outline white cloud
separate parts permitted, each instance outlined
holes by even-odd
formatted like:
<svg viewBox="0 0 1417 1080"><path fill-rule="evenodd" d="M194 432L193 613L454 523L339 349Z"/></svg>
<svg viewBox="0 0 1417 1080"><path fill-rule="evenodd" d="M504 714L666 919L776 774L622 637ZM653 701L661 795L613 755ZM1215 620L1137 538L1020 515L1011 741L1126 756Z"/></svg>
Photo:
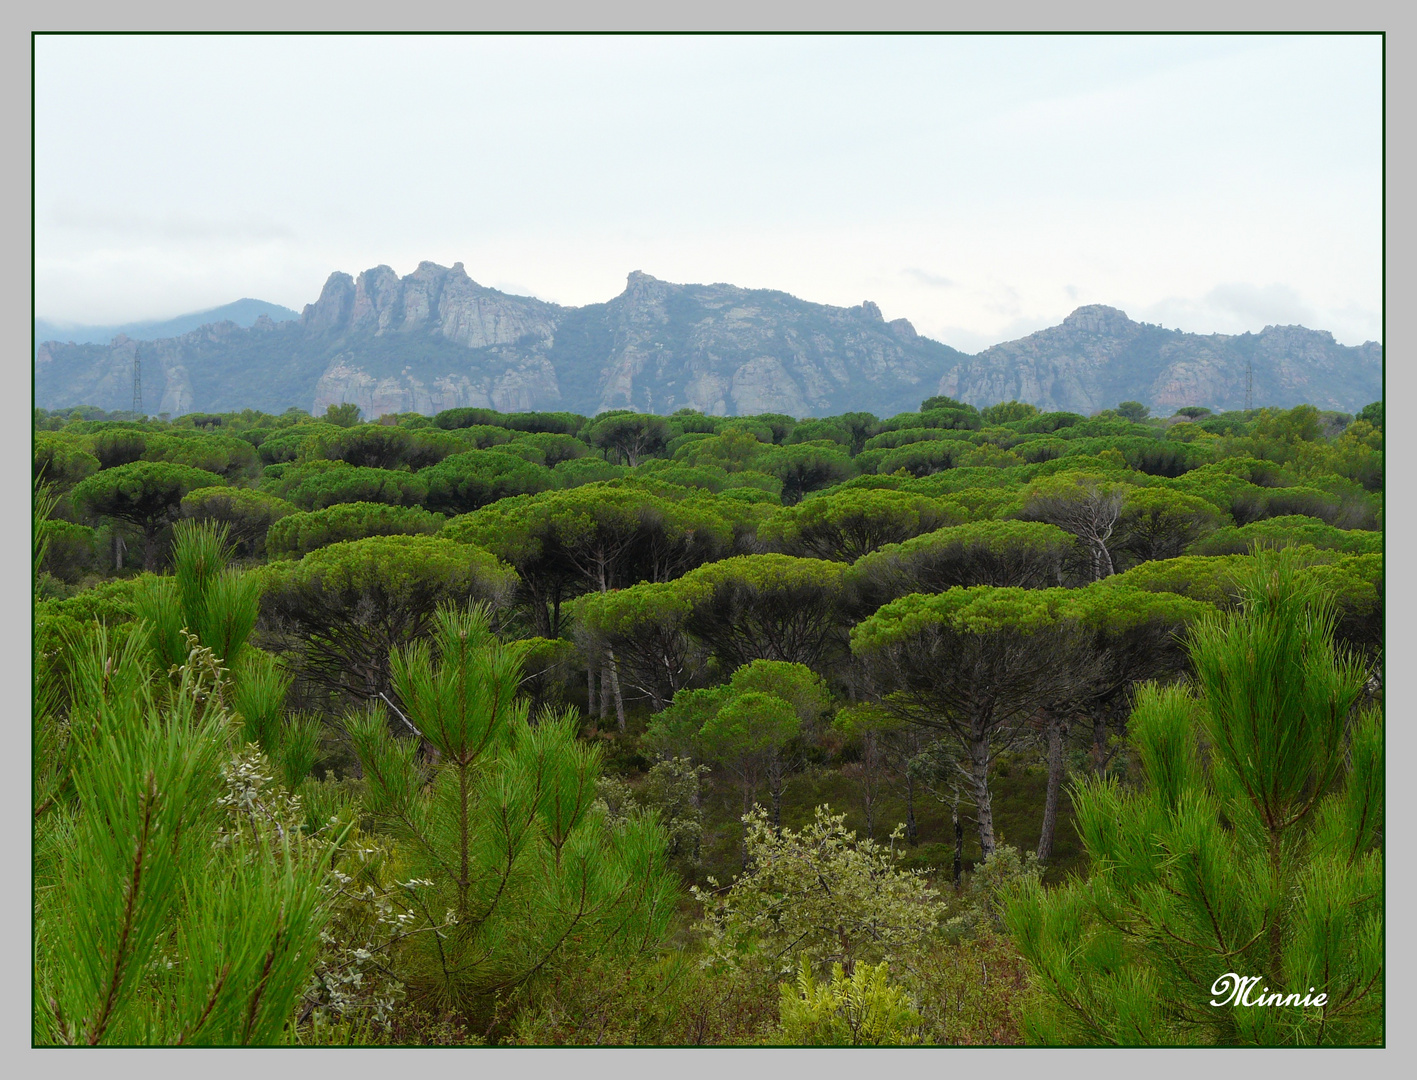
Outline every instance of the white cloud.
<svg viewBox="0 0 1417 1080"><path fill-rule="evenodd" d="M964 326L943 326L927 336L940 340L965 353L975 354L1001 342L1019 339L1055 324L1059 320L1033 317L1024 317L1011 320L984 334Z"/></svg>
<svg viewBox="0 0 1417 1080"><path fill-rule="evenodd" d="M957 283L949 278L917 268L908 268L901 271L901 273L922 285L932 288L941 289L954 288Z"/></svg>
<svg viewBox="0 0 1417 1080"><path fill-rule="evenodd" d="M240 242L296 239L295 230L287 224L277 221L252 217L242 218L175 213L148 215L116 207L58 205L50 210L47 223L57 232L70 234L80 244L102 237L119 237L138 244L160 241L180 245L192 245L212 241Z"/></svg>
<svg viewBox="0 0 1417 1080"><path fill-rule="evenodd" d="M569 304L599 303L619 293L632 268L669 280L777 288L817 302L851 305L867 300L962 349L1056 322L1081 303L1103 303L1203 331L1253 329L1296 312L1335 332L1377 337L1381 304L1380 42L1375 38L1333 37L627 37L122 37L40 37L36 50L36 307L42 316L94 323L167 316L252 295L296 308L314 300L330 271L463 261L473 279Z"/></svg>
<svg viewBox="0 0 1417 1080"><path fill-rule="evenodd" d="M1310 302L1292 287L1277 282L1262 286L1241 282L1219 284L1199 297L1168 297L1139 310L1133 318L1191 332L1239 334L1258 331L1270 325L1300 325L1312 329L1330 330L1341 344L1354 345L1380 337L1379 314L1373 310L1351 305L1336 310L1323 308Z"/></svg>
<svg viewBox="0 0 1417 1080"><path fill-rule="evenodd" d="M1268 325L1299 324L1313 328L1318 314L1292 287L1280 284L1261 286L1244 283L1226 283L1215 287L1198 299L1168 297L1145 309L1143 316L1146 320L1189 330L1198 325L1212 326L1217 331L1238 332Z"/></svg>

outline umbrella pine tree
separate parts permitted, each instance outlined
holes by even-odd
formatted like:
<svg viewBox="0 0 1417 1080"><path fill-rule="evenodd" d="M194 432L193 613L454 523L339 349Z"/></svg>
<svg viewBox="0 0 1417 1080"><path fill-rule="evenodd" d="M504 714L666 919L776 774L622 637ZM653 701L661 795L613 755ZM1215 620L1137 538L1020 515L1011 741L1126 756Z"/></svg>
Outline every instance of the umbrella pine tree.
<svg viewBox="0 0 1417 1080"><path fill-rule="evenodd" d="M485 606L460 610L445 605L435 614L433 639L392 651L392 680L408 736L394 737L380 710L350 716L346 722L367 782L366 809L396 836L408 926L392 954L393 968L412 993L446 1007L467 1008L476 997L520 985L572 948L632 952L658 944L674 908L678 888L666 867L666 836L652 816L610 826L593 807L600 770L600 750L576 740L576 714L544 711L531 721L526 699L517 695L522 676L520 652L499 642L490 631Z"/></svg>
<svg viewBox="0 0 1417 1080"><path fill-rule="evenodd" d="M1355 710L1365 683L1362 668L1333 645L1334 601L1289 552L1257 553L1252 570L1240 577L1241 610L1207 616L1195 625L1187 643L1196 675L1190 687L1142 688L1132 718L1132 736L1145 780L1138 789L1125 789L1113 778L1085 780L1074 793L1077 827L1091 859L1090 874L1055 890L1028 884L1008 905L1007 922L1043 993L1043 1003L1025 1017L1026 1035L1035 1043L1082 1044L1343 1045L1383 1041L1383 732L1377 709Z"/></svg>

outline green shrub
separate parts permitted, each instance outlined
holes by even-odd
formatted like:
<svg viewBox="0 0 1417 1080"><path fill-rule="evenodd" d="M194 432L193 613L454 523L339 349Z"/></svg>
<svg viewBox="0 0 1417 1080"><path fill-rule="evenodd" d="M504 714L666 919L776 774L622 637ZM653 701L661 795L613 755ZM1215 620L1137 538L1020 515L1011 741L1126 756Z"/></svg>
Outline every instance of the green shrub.
<svg viewBox="0 0 1417 1080"><path fill-rule="evenodd" d="M920 1044L923 1021L904 989L889 982L889 964L857 964L849 977L840 963L833 964L829 982L816 982L810 961L803 955L795 985L782 984L779 1004L781 1027L774 1041L792 1045L821 1046L866 1046Z"/></svg>
<svg viewBox="0 0 1417 1080"><path fill-rule="evenodd" d="M401 507L377 503L355 502L337 504L321 510L293 513L274 522L266 536L266 547L273 558L297 558L331 544L374 536L407 535L432 535L442 528L445 518L416 507Z"/></svg>

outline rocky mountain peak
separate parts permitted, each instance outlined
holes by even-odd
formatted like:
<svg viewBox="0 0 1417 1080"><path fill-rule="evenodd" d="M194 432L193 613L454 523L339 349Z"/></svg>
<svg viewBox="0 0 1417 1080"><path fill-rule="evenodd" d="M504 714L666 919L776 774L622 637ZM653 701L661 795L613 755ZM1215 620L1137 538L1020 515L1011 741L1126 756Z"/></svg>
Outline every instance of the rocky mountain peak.
<svg viewBox="0 0 1417 1080"><path fill-rule="evenodd" d="M205 323L200 329L151 340L105 339L105 343L40 343L35 359L35 402L46 408L85 404L124 409L131 400L133 359L141 352L144 382L167 412L253 407L279 412L294 404L320 414L328 403L357 402L366 416L466 406L594 412L612 406L667 413L686 406L719 415L779 412L803 416L863 410L889 417L939 392L979 406L1013 399L1084 414L1135 399L1159 411L1183 405L1242 408L1252 372L1255 404L1288 406L1303 401L1352 413L1382 393L1382 345L1338 346L1329 332L1274 325L1257 334L1203 336L1141 325L1105 304L1078 307L1060 324L968 356L917 333L908 319L885 320L874 301L848 308L810 303L779 291L726 284L675 284L634 270L620 296L582 308L566 307L477 285L457 262L450 269L426 260L404 278L384 264L352 276L337 271L297 322L263 320L246 330L233 321Z"/></svg>
<svg viewBox="0 0 1417 1080"><path fill-rule="evenodd" d="M398 276L388 265L382 265L363 271L356 280L355 293L351 308L350 325L356 328L368 329L378 334L387 330L398 316L401 303L401 288Z"/></svg>
<svg viewBox="0 0 1417 1080"><path fill-rule="evenodd" d="M667 298L676 293L683 291L685 287L663 281L641 271L633 271L628 276L625 290L618 299L626 303L631 311L643 312L646 308L655 309L661 306Z"/></svg>
<svg viewBox="0 0 1417 1080"><path fill-rule="evenodd" d="M1267 327L1257 335L1201 335L1157 328L1147 332L1118 308L1089 304L1073 311L1060 325L991 347L948 370L940 381L940 392L979 406L1015 399L1049 410L1067 410L1086 414L1128 400L1141 401L1159 412L1187 405L1203 405L1217 410L1245 408L1252 376L1254 403L1289 407L1303 402L1351 413L1382 394L1382 347L1375 342L1352 348L1338 345L1330 333L1297 326Z"/></svg>
<svg viewBox="0 0 1417 1080"><path fill-rule="evenodd" d="M919 335L908 319L900 318L891 321L887 325L898 338L907 341L914 341Z"/></svg>
<svg viewBox="0 0 1417 1080"><path fill-rule="evenodd" d="M1117 334L1135 325L1123 311L1106 305L1095 304L1078 307L1063 320L1063 326L1076 331L1095 334Z"/></svg>
<svg viewBox="0 0 1417 1080"><path fill-rule="evenodd" d="M392 268L384 264L362 271L356 280L341 272L331 274L317 303L307 306L301 322L306 331L337 337L429 332L472 349L514 342L528 335L548 340L554 332L556 306L532 298L512 297L480 286L469 277L461 261L450 268L423 260L412 273L400 278Z"/></svg>
<svg viewBox="0 0 1417 1080"><path fill-rule="evenodd" d="M1322 330L1312 330L1296 324L1285 324L1283 325L1266 325L1259 336L1269 339L1269 344L1282 348L1291 348L1301 343L1307 345L1312 344L1314 338L1321 339L1325 344L1337 345L1330 331Z"/></svg>
<svg viewBox="0 0 1417 1080"><path fill-rule="evenodd" d="M653 295L661 295L667 291L678 287L641 271L636 270L627 275L625 291L623 295L629 298Z"/></svg>
<svg viewBox="0 0 1417 1080"><path fill-rule="evenodd" d="M328 278L316 303L305 307L300 321L304 327L315 332L329 332L343 327L347 321L353 304L355 293L355 280L347 273L336 271Z"/></svg>

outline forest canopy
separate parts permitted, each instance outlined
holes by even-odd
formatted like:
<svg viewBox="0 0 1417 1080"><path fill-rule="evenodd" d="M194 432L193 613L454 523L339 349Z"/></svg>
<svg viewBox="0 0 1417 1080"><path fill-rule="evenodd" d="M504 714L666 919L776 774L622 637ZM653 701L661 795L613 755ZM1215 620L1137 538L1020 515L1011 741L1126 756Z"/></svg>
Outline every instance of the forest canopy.
<svg viewBox="0 0 1417 1080"><path fill-rule="evenodd" d="M1384 411L1380 401L1351 416L1305 407L1215 413L1197 404L1160 417L1133 401L1088 417L1004 401L982 409L940 395L896 416L505 413L471 408L363 419L356 409L150 417L36 410L34 424L34 1042L47 1045L953 1045L1371 1045L1383 1042ZM1226 973L1293 996L1284 1007L1209 1002Z"/></svg>

